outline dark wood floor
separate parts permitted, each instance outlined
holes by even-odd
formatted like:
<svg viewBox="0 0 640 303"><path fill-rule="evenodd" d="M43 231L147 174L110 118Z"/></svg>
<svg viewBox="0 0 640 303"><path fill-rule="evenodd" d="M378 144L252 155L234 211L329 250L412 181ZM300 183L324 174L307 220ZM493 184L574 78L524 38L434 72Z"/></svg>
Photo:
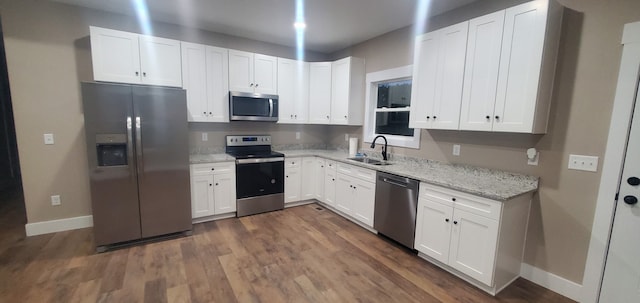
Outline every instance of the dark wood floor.
<svg viewBox="0 0 640 303"><path fill-rule="evenodd" d="M238 219L230 219L194 225L194 236L137 246L95 255L91 228L24 238L24 211L20 197L15 195L0 203L0 302L574 302L520 278L496 297L492 297L397 246L314 204Z"/></svg>

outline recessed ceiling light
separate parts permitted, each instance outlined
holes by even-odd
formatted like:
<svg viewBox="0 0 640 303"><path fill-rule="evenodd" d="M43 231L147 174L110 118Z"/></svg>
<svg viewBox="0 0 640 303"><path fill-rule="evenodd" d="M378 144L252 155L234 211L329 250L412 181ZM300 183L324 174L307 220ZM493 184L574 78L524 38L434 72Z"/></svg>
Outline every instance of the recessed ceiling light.
<svg viewBox="0 0 640 303"><path fill-rule="evenodd" d="M292 25L294 25L294 28L299 29L305 29L307 25L305 24L307 23L301 22L296 22Z"/></svg>

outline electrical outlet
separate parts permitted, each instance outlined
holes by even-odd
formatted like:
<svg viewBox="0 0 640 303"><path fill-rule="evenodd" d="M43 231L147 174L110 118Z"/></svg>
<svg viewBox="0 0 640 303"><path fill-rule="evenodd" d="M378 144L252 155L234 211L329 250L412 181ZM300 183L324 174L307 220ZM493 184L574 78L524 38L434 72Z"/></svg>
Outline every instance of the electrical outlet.
<svg viewBox="0 0 640 303"><path fill-rule="evenodd" d="M208 141L208 133L202 133L202 137L201 140L204 141Z"/></svg>
<svg viewBox="0 0 640 303"><path fill-rule="evenodd" d="M539 157L540 153L538 152L536 152L534 159L527 159L527 163L528 165L537 166L539 163Z"/></svg>
<svg viewBox="0 0 640 303"><path fill-rule="evenodd" d="M344 136L345 141L349 141L349 134L347 133L345 133Z"/></svg>
<svg viewBox="0 0 640 303"><path fill-rule="evenodd" d="M61 205L61 200L60 195L52 195L51 198L51 205L53 206L57 206Z"/></svg>
<svg viewBox="0 0 640 303"><path fill-rule="evenodd" d="M53 134L44 134L44 144L49 145L53 145L54 143L54 138Z"/></svg>
<svg viewBox="0 0 640 303"><path fill-rule="evenodd" d="M296 132L295 135L295 137L298 141L301 137L301 136L300 132Z"/></svg>
<svg viewBox="0 0 640 303"><path fill-rule="evenodd" d="M598 157L592 156L577 155L569 154L569 162L568 167L569 169L580 170L595 172L597 171L598 161Z"/></svg>
<svg viewBox="0 0 640 303"><path fill-rule="evenodd" d="M453 147L453 155L458 156L460 155L460 145L456 144L454 144Z"/></svg>

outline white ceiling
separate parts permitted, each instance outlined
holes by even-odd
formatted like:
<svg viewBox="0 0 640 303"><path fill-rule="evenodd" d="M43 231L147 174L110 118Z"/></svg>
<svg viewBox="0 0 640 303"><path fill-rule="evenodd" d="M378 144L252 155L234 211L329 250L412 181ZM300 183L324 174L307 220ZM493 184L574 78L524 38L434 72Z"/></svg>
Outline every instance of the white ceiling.
<svg viewBox="0 0 640 303"><path fill-rule="evenodd" d="M296 0L119 0L51 0L59 2L135 16L134 2L146 3L151 19L159 21L262 41L295 47L295 31L293 27ZM333 52L359 43L388 32L413 24L418 1L429 1L429 16L437 15L449 10L466 5L477 0L303 0L305 7L305 19L307 26L305 33L305 49L325 53Z"/></svg>

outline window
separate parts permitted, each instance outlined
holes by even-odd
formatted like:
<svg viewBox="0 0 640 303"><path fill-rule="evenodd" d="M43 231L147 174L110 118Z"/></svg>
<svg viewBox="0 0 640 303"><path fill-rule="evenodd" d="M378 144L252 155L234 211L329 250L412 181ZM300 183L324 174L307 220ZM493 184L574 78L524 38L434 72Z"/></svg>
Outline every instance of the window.
<svg viewBox="0 0 640 303"><path fill-rule="evenodd" d="M419 148L420 136L420 130L409 128L409 111L411 104L411 78L412 66L403 67L366 74L366 109L365 126L363 130L363 137L365 142L371 142L376 135L384 135L387 139L389 145L413 148Z"/></svg>

